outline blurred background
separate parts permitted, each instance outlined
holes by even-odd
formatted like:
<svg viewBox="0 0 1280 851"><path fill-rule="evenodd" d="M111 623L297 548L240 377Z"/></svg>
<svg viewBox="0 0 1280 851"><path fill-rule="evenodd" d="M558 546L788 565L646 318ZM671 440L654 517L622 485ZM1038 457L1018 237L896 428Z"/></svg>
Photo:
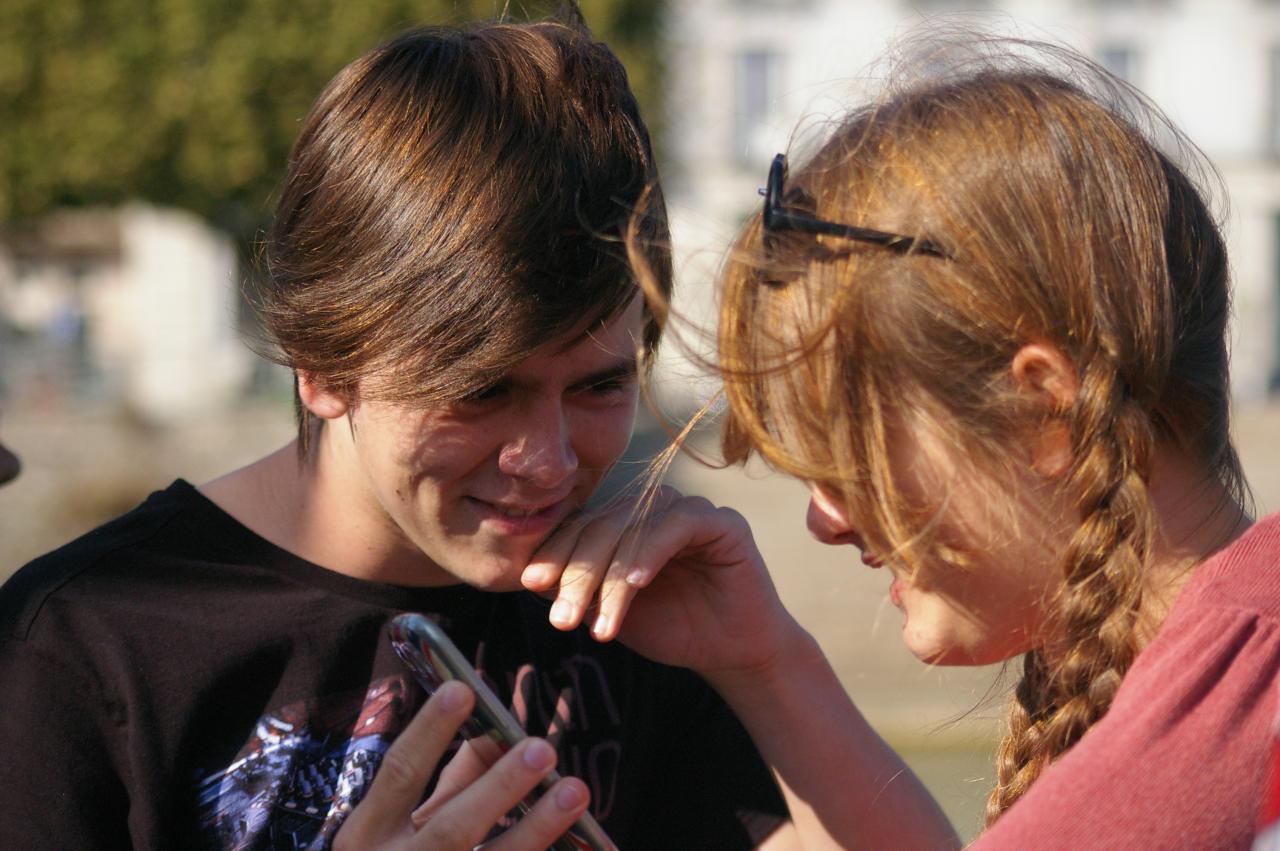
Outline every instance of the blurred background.
<svg viewBox="0 0 1280 851"><path fill-rule="evenodd" d="M503 4L489 0L4 0L0 5L0 440L23 457L25 473L0 492L0 581L31 558L113 516L178 476L200 482L282 445L292 434L290 375L252 353L260 335L242 294L254 288L259 242L294 134L315 95L339 68L369 47L408 26L491 17ZM623 58L656 136L673 221L680 310L696 322L711 316L713 273L735 229L755 207L769 158L820 137L824 124L876 84L885 67L876 61L913 27L938 16L1012 34L1068 42L1144 91L1204 150L1222 175L1220 198L1236 276L1233 361L1238 441L1262 511L1280 509L1280 4L1274 0L1008 0L983 4L937 0L580 0L591 27ZM900 644L898 612L886 603L887 579L861 567L855 551L822 548L804 534L804 489L754 468L719 471L680 459L669 474L676 485L738 508L750 518L784 597L827 648L847 687L883 734L906 753L966 837L977 831L1007 684L996 669L947 671L920 666ZM664 409L687 412L714 387L677 345L668 345L654 387ZM620 475L633 474L665 436L646 422ZM512 17L542 17L555 3L511 3Z"/></svg>

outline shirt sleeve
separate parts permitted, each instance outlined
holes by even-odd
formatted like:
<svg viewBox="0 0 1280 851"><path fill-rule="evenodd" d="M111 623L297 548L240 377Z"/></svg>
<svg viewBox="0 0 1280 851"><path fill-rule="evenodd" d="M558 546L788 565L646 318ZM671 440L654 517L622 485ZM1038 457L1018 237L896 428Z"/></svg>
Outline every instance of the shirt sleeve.
<svg viewBox="0 0 1280 851"><path fill-rule="evenodd" d="M679 671L679 688L673 688L671 736L664 742L663 776L656 779L655 816L648 824L653 833L634 844L638 848L678 848L711 851L754 848L790 818L781 791L750 736L727 704L699 677L688 671Z"/></svg>
<svg viewBox="0 0 1280 851"><path fill-rule="evenodd" d="M1163 634L1137 659L1107 716L1035 783L1029 792L971 846L982 851L1001 849L1208 848L1248 847L1256 823L1276 702L1274 683L1280 667L1280 627L1276 620L1242 608L1191 609L1179 622L1164 625L1175 631L1168 641Z"/></svg>
<svg viewBox="0 0 1280 851"><path fill-rule="evenodd" d="M68 657L34 638L26 640L5 636L0 643L0 755L0 848L69 848L94 850L132 847L127 824L129 806L123 782L113 770L107 731L112 727L93 679Z"/></svg>

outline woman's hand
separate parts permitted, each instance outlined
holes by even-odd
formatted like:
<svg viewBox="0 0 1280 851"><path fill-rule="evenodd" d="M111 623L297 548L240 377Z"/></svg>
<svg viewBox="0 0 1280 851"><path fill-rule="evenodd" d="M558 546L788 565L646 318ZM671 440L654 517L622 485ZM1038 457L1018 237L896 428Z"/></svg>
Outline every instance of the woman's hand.
<svg viewBox="0 0 1280 851"><path fill-rule="evenodd" d="M524 739L488 768L466 748L447 766L435 793L419 807L427 782L474 705L474 694L462 683L448 682L440 687L390 747L367 795L347 818L332 844L335 851L413 851L417 849L470 851L482 843L494 825L508 813L553 769L556 759L555 751L544 739ZM585 784L575 778L563 778L513 827L484 847L496 851L542 851L563 835L585 810L589 796Z"/></svg>
<svg viewBox="0 0 1280 851"><path fill-rule="evenodd" d="M728 508L718 508L702 497L686 497L664 486L646 513L632 501L579 519L554 533L533 556L521 579L527 589L556 595L549 619L560 629L571 629L587 619L596 638L603 641L617 637L642 654L662 663L688 667L706 676L768 668L784 643L783 638L799 628L780 602L744 517Z"/></svg>

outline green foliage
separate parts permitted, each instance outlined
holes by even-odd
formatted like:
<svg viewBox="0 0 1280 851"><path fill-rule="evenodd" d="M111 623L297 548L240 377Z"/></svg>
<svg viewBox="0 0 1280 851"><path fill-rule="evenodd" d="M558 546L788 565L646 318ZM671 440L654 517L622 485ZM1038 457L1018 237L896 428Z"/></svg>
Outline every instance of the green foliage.
<svg viewBox="0 0 1280 851"><path fill-rule="evenodd" d="M336 70L371 46L412 25L491 17L503 10L500 0L47 0L3 0L0 9L0 220L26 219L62 205L113 204L133 197L192 210L243 238L265 222L294 135L312 101ZM581 0L584 15L598 37L611 44L626 64L649 115L657 116L659 81L656 43L662 0ZM541 17L555 9L556 2L510 3L511 18Z"/></svg>

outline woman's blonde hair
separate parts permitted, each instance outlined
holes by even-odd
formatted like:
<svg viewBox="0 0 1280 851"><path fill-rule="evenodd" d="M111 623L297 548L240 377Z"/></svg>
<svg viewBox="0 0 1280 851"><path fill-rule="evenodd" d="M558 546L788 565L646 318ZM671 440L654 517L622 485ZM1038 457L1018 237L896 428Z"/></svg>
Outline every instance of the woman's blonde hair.
<svg viewBox="0 0 1280 851"><path fill-rule="evenodd" d="M1155 443L1168 442L1203 462L1234 496L1243 496L1244 484L1228 432L1228 267L1219 229L1201 194L1185 172L1127 118L1141 97L1065 50L1040 48L1060 69L1026 59L1027 45L1019 44L909 85L847 118L813 158L790 174L784 204L824 219L913 236L941 249L945 256L825 236L778 232L763 252L760 215L748 223L724 270L719 342L720 366L730 407L723 448L730 463L758 451L772 466L839 494L859 532L910 564L924 552L964 561L932 532L938 509L912 503L899 491L888 458L894 416L922 414L976 470L1012 473L1011 438L1052 419L1069 432L1073 461L1060 486L1082 519L1062 557L1063 579L1046 645L1026 654L988 808L989 823L1021 796L1038 775L1103 716L1138 650L1138 615L1156 527L1148 487ZM1075 402L1059 410L1031 406L1013 385L1009 365L1018 349L1038 341L1060 349L1078 372ZM1164 144L1180 139L1167 126L1154 121Z"/></svg>

